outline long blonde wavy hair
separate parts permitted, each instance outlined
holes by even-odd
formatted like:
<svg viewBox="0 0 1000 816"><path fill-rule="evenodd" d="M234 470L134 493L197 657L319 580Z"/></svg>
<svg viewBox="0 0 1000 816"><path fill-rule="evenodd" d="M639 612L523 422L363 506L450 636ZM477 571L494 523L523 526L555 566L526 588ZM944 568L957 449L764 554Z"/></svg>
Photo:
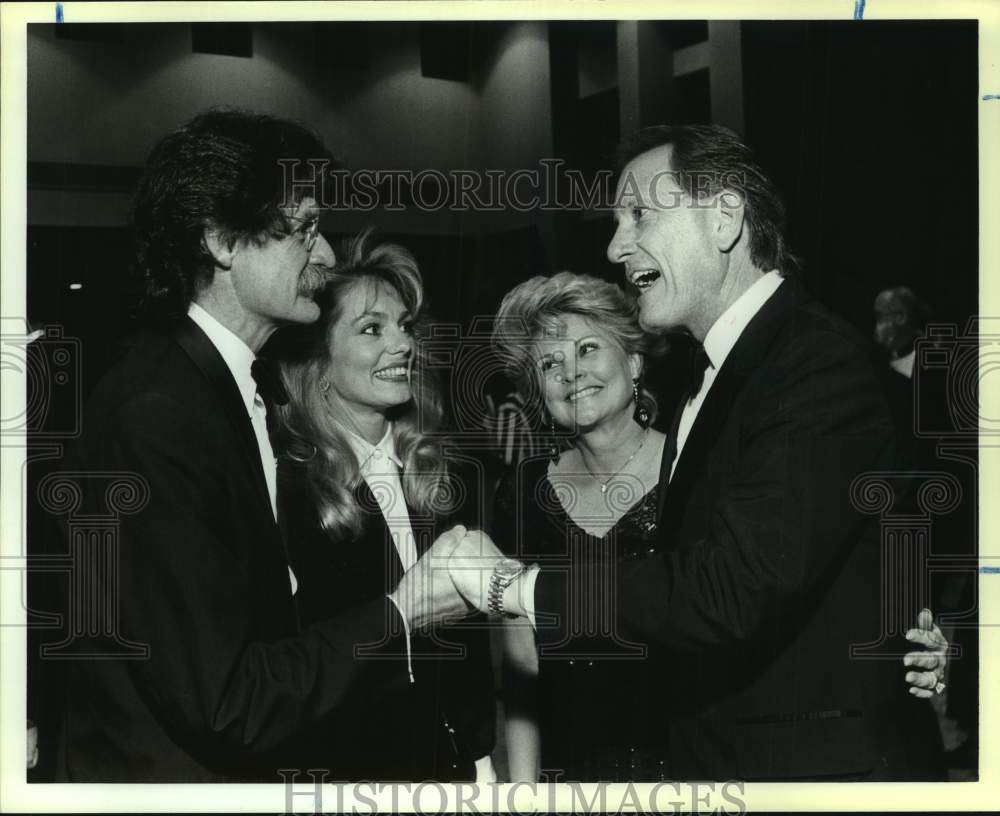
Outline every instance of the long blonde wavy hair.
<svg viewBox="0 0 1000 816"><path fill-rule="evenodd" d="M353 239L338 256L338 264L315 299L322 313L316 323L284 330L274 352L290 399L287 405L277 407L272 434L279 455L304 470L307 485L319 515L321 525L332 540L354 539L361 531L364 513L352 493L362 479L343 418L333 412L320 387L330 365L330 336L341 314L345 296L357 285L391 286L414 318L414 336L418 340L423 318L423 286L418 266L411 252L396 244L373 243L370 229ZM403 464L401 479L405 501L415 512L427 514L446 511L448 472L439 436L428 434L441 428L443 413L438 389L425 370L419 342L415 342L410 381L413 399L386 412L393 425L394 448Z"/></svg>

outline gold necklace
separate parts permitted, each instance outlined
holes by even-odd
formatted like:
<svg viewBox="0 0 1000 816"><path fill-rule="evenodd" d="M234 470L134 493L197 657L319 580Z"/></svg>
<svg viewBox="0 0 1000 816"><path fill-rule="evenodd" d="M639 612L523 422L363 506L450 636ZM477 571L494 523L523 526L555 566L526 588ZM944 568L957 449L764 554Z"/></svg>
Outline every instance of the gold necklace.
<svg viewBox="0 0 1000 816"><path fill-rule="evenodd" d="M636 448L620 467L605 480L601 483L600 490L602 495L607 493L609 483L624 470L639 453L648 437L649 427L644 429L639 445ZM581 451L580 456L581 460L589 474L594 480L600 482L600 478L593 472L587 463Z"/></svg>

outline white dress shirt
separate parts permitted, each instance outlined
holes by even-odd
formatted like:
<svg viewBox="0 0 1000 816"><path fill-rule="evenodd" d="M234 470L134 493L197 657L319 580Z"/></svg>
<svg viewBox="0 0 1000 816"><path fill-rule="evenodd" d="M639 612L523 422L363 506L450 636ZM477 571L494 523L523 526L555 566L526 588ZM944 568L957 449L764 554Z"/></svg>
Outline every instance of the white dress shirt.
<svg viewBox="0 0 1000 816"><path fill-rule="evenodd" d="M393 435L393 426L390 422L385 433L377 444L373 445L355 433L348 432L347 438L357 459L361 475L375 497L391 535L404 570L408 570L416 563L418 556L400 478L400 471L403 466L395 451Z"/></svg>
<svg viewBox="0 0 1000 816"><path fill-rule="evenodd" d="M915 350L911 350L909 353L901 357L890 360L890 365L894 370L912 380L915 357Z"/></svg>
<svg viewBox="0 0 1000 816"><path fill-rule="evenodd" d="M187 314L202 330L219 353L233 377L249 416L256 437L274 518L277 519L276 487L276 462L266 429L266 406L257 391L256 383L251 374L251 367L256 357L253 351L236 335L224 326L196 303L191 303ZM293 596L297 590L297 581L289 564L288 569L291 591Z"/></svg>
<svg viewBox="0 0 1000 816"><path fill-rule="evenodd" d="M682 411L678 427L675 456L671 465L670 476L671 480L691 429L720 369L748 324L781 284L783 279L776 270L772 270L753 283L717 320L706 335L703 346L709 361L702 384L698 392L691 396Z"/></svg>

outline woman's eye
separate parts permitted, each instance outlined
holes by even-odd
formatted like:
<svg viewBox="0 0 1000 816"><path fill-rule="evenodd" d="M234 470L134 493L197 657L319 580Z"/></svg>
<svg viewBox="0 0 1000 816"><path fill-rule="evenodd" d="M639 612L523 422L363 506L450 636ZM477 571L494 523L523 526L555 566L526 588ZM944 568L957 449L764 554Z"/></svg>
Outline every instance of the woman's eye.
<svg viewBox="0 0 1000 816"><path fill-rule="evenodd" d="M380 334L380 328L379 324L375 323L371 323L364 326L361 333L376 336Z"/></svg>
<svg viewBox="0 0 1000 816"><path fill-rule="evenodd" d="M592 351L598 349L598 344L591 342L585 342L580 345L578 352L581 356L585 355Z"/></svg>
<svg viewBox="0 0 1000 816"><path fill-rule="evenodd" d="M414 324L411 320L410 322L405 322L400 324L400 330L404 333L408 335L413 335L415 328Z"/></svg>
<svg viewBox="0 0 1000 816"><path fill-rule="evenodd" d="M540 366L543 371L549 371L553 369L558 363L554 359L550 358L546 358L541 361Z"/></svg>
<svg viewBox="0 0 1000 816"><path fill-rule="evenodd" d="M634 207L630 210L634 221L640 221L647 208L641 207Z"/></svg>

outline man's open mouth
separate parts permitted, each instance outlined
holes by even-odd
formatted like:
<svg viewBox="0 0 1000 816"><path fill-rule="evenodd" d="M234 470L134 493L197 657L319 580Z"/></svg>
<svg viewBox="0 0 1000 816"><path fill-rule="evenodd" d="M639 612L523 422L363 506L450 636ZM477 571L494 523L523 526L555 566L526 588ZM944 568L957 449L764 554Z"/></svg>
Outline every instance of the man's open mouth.
<svg viewBox="0 0 1000 816"><path fill-rule="evenodd" d="M654 269L642 269L629 273L629 278L632 284L642 291L650 288L661 275L659 271Z"/></svg>

